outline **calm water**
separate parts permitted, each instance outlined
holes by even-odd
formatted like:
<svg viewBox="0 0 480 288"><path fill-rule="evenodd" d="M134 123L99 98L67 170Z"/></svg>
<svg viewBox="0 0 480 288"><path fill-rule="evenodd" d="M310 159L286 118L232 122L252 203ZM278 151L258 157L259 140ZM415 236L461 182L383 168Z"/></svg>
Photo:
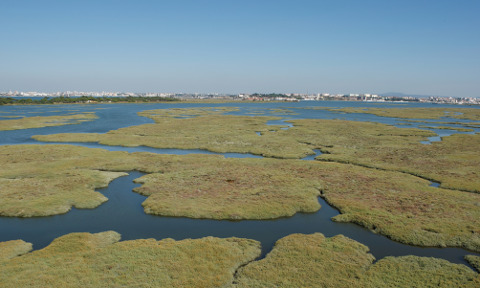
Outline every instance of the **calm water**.
<svg viewBox="0 0 480 288"><path fill-rule="evenodd" d="M342 234L369 246L372 254L378 259L388 256L413 255L443 258L456 263L466 263L462 257L467 254L478 254L455 248L421 248L397 243L354 224L333 222L329 219L339 213L322 199L318 199L322 207L317 213L299 213L292 217L274 220L218 221L154 216L145 214L141 204L146 198L131 191L136 185L132 181L144 174L131 171L129 175L115 180L107 188L99 190L110 200L95 209L73 209L69 213L50 217L28 218L0 217L0 241L21 239L34 244L34 249L39 249L46 246L55 238L71 232L95 232L114 230L122 234L122 240L145 238L171 238L175 239L198 238L206 236L229 237L243 237L261 241L264 255L269 252L276 240L293 233L309 233L320 232L327 236ZM403 126L404 120L365 114L346 114L318 110L302 109L316 106L341 107L459 107L455 106L428 104L407 104L347 102L308 102L293 103L259 103L207 104L110 104L88 105L0 106L0 120L12 117L61 115L72 113L95 112L100 119L75 125L8 131L0 131L0 145L7 145L39 143L31 139L31 135L76 132L103 133L119 128L153 122L150 119L138 116L139 111L154 109L224 106L240 107L240 111L226 113L236 115L258 115L281 116L282 120L272 121L267 124L292 126L284 120L295 119L342 119L358 121L371 121L394 125L400 127L415 127L426 123L412 123L413 125ZM74 145L132 152L141 151L167 154L216 153L200 150L156 149L142 146L133 148L100 145L95 143L69 143ZM233 153L226 153L225 157L260 157L254 155ZM443 136L458 132L451 130L432 130ZM285 114L273 109L287 108L296 114ZM322 152L316 150L317 154L304 158L311 161ZM440 121L469 122L445 118ZM437 138L429 141L441 140Z"/></svg>

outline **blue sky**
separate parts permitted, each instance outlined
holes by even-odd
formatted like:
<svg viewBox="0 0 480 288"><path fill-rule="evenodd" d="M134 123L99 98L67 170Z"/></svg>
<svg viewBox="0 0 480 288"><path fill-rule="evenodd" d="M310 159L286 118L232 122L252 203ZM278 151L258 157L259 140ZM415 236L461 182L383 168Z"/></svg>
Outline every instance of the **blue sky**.
<svg viewBox="0 0 480 288"><path fill-rule="evenodd" d="M372 93L395 92L463 97L480 97L480 1L472 0L447 1L443 0L337 0L333 1L231 0L177 0L173 1L121 0L90 1L86 0L57 1L51 0L0 0L0 91L125 91L251 93L255 92L344 93Z"/></svg>

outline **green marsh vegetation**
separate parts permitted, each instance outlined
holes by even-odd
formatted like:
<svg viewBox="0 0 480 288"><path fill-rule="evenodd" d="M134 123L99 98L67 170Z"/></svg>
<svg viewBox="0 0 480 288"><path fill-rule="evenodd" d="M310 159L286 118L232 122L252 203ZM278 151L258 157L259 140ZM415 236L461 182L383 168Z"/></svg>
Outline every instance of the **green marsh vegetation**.
<svg viewBox="0 0 480 288"><path fill-rule="evenodd" d="M61 96L59 97L45 97L41 99L31 99L29 98L17 99L9 97L0 97L0 105L26 105L59 104L74 104L97 103L153 103L174 102L181 101L175 98L165 97L144 97L138 96L116 97L95 97L91 96L71 97L67 97Z"/></svg>
<svg viewBox="0 0 480 288"><path fill-rule="evenodd" d="M278 137L274 132L285 126L277 125L266 125L266 121L282 119L278 117L260 116L256 117L246 116L228 116L220 115L226 112L235 110L235 108L220 108L168 109L151 110L140 112L139 115L151 118L155 123L123 128L103 134L89 133L75 133L44 135L38 135L33 138L40 141L61 142L96 142L106 145L137 146L147 146L157 148L202 149L222 153L230 152L243 153L250 153L267 157L284 158L301 158L314 153L306 144L300 143L294 139L286 137ZM268 137L259 137L255 132L268 133Z"/></svg>
<svg viewBox="0 0 480 288"><path fill-rule="evenodd" d="M277 241L274 248L264 259L253 262L239 269L235 283L235 287L352 287L359 284L359 278L364 273L374 260L374 256L368 253L368 247L341 235L330 238L326 238L320 233L310 235L292 234Z"/></svg>
<svg viewBox="0 0 480 288"><path fill-rule="evenodd" d="M234 287L434 287L478 287L480 283L479 275L464 265L454 264L442 259L412 256L396 257L387 257L372 265L374 258L369 252L368 247L341 235L328 238L319 233L309 235L293 234L277 241L273 250L264 259L250 263L238 271Z"/></svg>
<svg viewBox="0 0 480 288"><path fill-rule="evenodd" d="M178 161L165 164L162 173L153 173L136 180L144 185L134 191L150 197L143 203L146 213L170 216L185 216L194 218L233 219L266 219L292 215L298 212L313 212L320 208L315 198L321 194L331 204L339 209L342 213L333 219L337 221L356 223L400 242L423 246L455 246L480 251L480 194L430 187L428 181L407 174L336 163L295 160L257 159L224 159L220 157L206 157L202 159L197 157L183 157Z"/></svg>
<svg viewBox="0 0 480 288"><path fill-rule="evenodd" d="M464 127L476 128L480 128L480 123L476 122L467 122L449 121L417 120L406 120L405 118L404 122L406 123L397 123L400 125L412 125L412 123L423 123L426 125L424 126L417 126L419 127L426 128L447 129L456 130L462 132L469 132L473 130L471 130L466 128L462 128L449 126L427 126L433 124L440 125L438 124L449 125L460 125Z"/></svg>
<svg viewBox="0 0 480 288"><path fill-rule="evenodd" d="M116 130L105 134L72 134L39 136L38 140L91 141L114 145L143 145L166 148L199 148L222 152L247 152L281 158L298 158L317 147L324 153L316 158L324 164L312 167L298 161L242 160L209 160L216 158L207 157L203 160L181 161L183 168L156 170L144 164L142 172L157 173L138 179L145 184L135 191L150 197L144 203L145 211L152 214L198 218L231 219L266 219L292 215L297 212L312 212L319 208L315 198L321 190L328 202L343 213L334 219L356 223L401 242L425 246L458 246L480 251L478 212L480 203L478 195L457 190L480 192L479 157L476 147L480 147L480 135L455 135L443 137L443 141L424 146L421 141L434 134L426 130L399 128L385 124L336 120L294 120L292 129L282 130L265 124L271 117L220 116L234 108L195 108L145 111L140 114L154 119L156 123ZM428 187L428 182L402 173L415 175L441 183L441 187L451 190ZM328 164L323 162L348 163L363 167ZM284 180L283 184L273 185L269 178ZM248 170L255 171L253 177L247 173L240 175L236 172ZM309 166L298 173L292 171L303 165ZM309 168L322 175L306 173ZM262 132L260 137L253 132ZM281 199L277 195L289 196Z"/></svg>
<svg viewBox="0 0 480 288"><path fill-rule="evenodd" d="M342 212L334 220L356 223L401 242L424 246L455 246L480 251L480 194L430 187L428 181L408 174L391 171L385 171L347 164L317 161L270 159L236 159L213 155L162 155L147 153L114 152L68 145L17 145L0 147L0 183L4 188L0 190L0 214L4 216L41 216L65 213L73 206L80 208L94 208L108 199L93 189L107 185L110 180L123 175L127 171L138 170L149 174L135 180L144 184L135 191L149 197L143 203L145 211L150 214L196 218L223 219L269 219L292 215L298 212L314 212L320 208L317 198L319 194Z"/></svg>
<svg viewBox="0 0 480 288"><path fill-rule="evenodd" d="M31 243L24 242L23 240L10 240L12 241L0 242L0 266L2 261L6 261L10 259L27 253L31 251L33 247Z"/></svg>
<svg viewBox="0 0 480 288"><path fill-rule="evenodd" d="M478 168L480 164L480 154L477 149L480 145L480 134L466 135L457 134L445 137L439 142L434 142L430 145L421 144L420 141L426 140L426 137L434 136L434 132L410 128L397 128L393 126L377 123L336 120L294 120L292 128L278 132L276 137L290 137L298 141L320 149L324 153L317 157L316 160L349 163L363 166L402 172L415 175L441 183L441 187L476 192L480 192L480 172Z"/></svg>
<svg viewBox="0 0 480 288"><path fill-rule="evenodd" d="M48 116L44 116L26 117L20 119L16 119L0 120L0 130L13 130L45 127L58 126L72 124L78 124L82 122L94 120L98 118L94 113L84 113L80 114L70 115Z"/></svg>
<svg viewBox="0 0 480 288"><path fill-rule="evenodd" d="M107 155L104 150L96 149L76 149L75 147L61 146L19 145L12 146L0 146L0 188L0 193L2 200L0 204L0 216L30 217L35 216L46 216L67 213L73 205L78 208L93 208L108 200L105 196L95 191L98 187L106 187L111 180L126 174L122 172L113 172L90 169L88 164L97 161L106 161ZM116 156L121 157L122 153ZM114 158L116 154L111 154Z"/></svg>
<svg viewBox="0 0 480 288"><path fill-rule="evenodd" d="M466 255L465 258L479 273L480 271L480 256L470 255Z"/></svg>
<svg viewBox="0 0 480 288"><path fill-rule="evenodd" d="M336 120L297 120L289 121L295 126L287 130L281 130L279 125L266 125L267 121L280 118L260 116L256 117L220 115L236 108L193 108L191 109L167 109L143 111L138 114L154 119L156 123L129 127L111 131L105 134L87 133L71 133L33 136L36 140L58 142L95 142L108 145L137 146L141 145L158 148L201 149L223 153L227 152L248 153L276 158L301 158L314 153L312 149L319 148L323 153L317 160L340 162L403 172L440 182L442 187L476 192L480 192L480 177L478 170L480 155L476 149L480 143L480 135L455 135L443 137L443 141L426 145L419 143L436 134L429 131L411 128L397 128L393 126L377 123ZM261 132L260 138L255 132Z"/></svg>
<svg viewBox="0 0 480 288"><path fill-rule="evenodd" d="M196 218L231 219L268 219L294 215L298 211L313 212L320 208L317 198L319 194L316 181L304 182L285 169L274 169L280 164L270 159L266 161L240 161L240 159L226 159L221 156L209 155L198 155L182 156L141 153L111 152L100 149L92 149L67 145L16 145L0 147L0 161L5 164L0 167L1 196L3 200L0 204L0 215L25 217L54 215L68 212L73 205L77 208L94 208L108 199L93 189L106 186L114 178L125 175L124 171L138 170L153 174L143 177L137 180L145 184L136 191L150 197L144 203L146 213L173 216L184 216Z"/></svg>
<svg viewBox="0 0 480 288"><path fill-rule="evenodd" d="M72 233L56 239L46 248L29 253L25 255L0 262L0 287L7 287L191 287L224 287L232 283L235 271L241 266L253 260L260 255L260 243L254 240L235 238L228 238L224 239L209 237L194 240L190 239L175 241L171 239L166 239L158 241L154 239L142 239L119 242L120 234L111 231L94 234L86 233Z"/></svg>
<svg viewBox="0 0 480 288"><path fill-rule="evenodd" d="M227 219L268 219L291 216L298 212L316 212L320 207L318 201L320 182L311 177L307 179L300 176L301 170L308 167L267 159L252 161L252 159L225 159L221 157L197 157L184 158L179 161L168 161L161 173L154 173L141 177L135 181L145 185L135 189L136 192L149 197L143 204L146 213L167 216L184 216L192 218Z"/></svg>
<svg viewBox="0 0 480 288"><path fill-rule="evenodd" d="M454 130L460 132L473 132L474 130L472 129L456 127L444 126L434 126L420 125L419 128L437 129L444 130Z"/></svg>
<svg viewBox="0 0 480 288"><path fill-rule="evenodd" d="M55 239L50 245L42 249L28 253L27 249L13 252L9 258L0 259L0 287L47 287L51 286L86 287L252 287L455 287L478 287L480 280L479 274L464 265L451 263L442 259L415 256L387 257L373 264L374 258L369 252L369 247L341 235L328 238L319 233L309 235L293 234L278 240L273 250L263 259L254 261L260 254L260 243L254 240L235 238L222 239L213 237L175 241L171 239L158 240L152 239L140 239L120 242L120 235L112 230L95 234L87 233L71 233ZM15 250L14 246L29 244L21 241L13 245L9 241L0 243L0 251Z"/></svg>
<svg viewBox="0 0 480 288"><path fill-rule="evenodd" d="M369 287L449 287L478 287L480 284L480 276L469 268L463 265L453 264L445 260L429 257L404 256L400 257L387 257L382 259L377 262L366 272L362 286Z"/></svg>
<svg viewBox="0 0 480 288"><path fill-rule="evenodd" d="M480 109L472 108L406 108L381 108L349 107L344 108L319 108L335 112L354 113L363 113L386 117L413 119L438 119L445 117L477 121L480 120Z"/></svg>
<svg viewBox="0 0 480 288"><path fill-rule="evenodd" d="M163 118L192 118L201 116L216 115L221 115L225 113L230 112L239 111L239 109L235 107L197 107L193 108L173 108L165 109L147 110L137 113L141 116L147 117L152 119L156 122L160 122Z"/></svg>
<svg viewBox="0 0 480 288"><path fill-rule="evenodd" d="M314 212L321 208L316 197L322 197L342 213L332 220L355 223L400 242L422 246L461 247L480 252L480 194L465 191L480 192L479 162L480 135L451 135L429 145L419 143L434 134L425 130L398 128L383 124L336 120L294 120L292 129L282 130L280 125L270 126L265 122L280 118L265 116L257 117L222 115L237 108L192 108L142 111L139 115L152 118L156 123L119 129L105 134L66 134L38 136L39 140L83 142L99 142L103 144L132 146L143 145L162 148L205 149L218 152L246 152L278 158L300 158L319 148L323 153L314 162L289 159L228 159L214 155L160 155L148 153L117 152L66 145L28 145L0 146L0 215L24 217L54 215L68 212L71 207L94 208L109 199L94 190L106 186L112 180L134 169L149 174L135 180L143 185L134 191L148 197L142 205L146 213L158 215L215 219L268 219L290 216L299 212ZM480 277L467 267L438 259L410 256L385 258L375 263L366 246L342 236L327 238L320 234L288 236L278 241L273 251L263 260L253 261L260 253L258 241L232 238L225 239L209 238L179 241L150 239L118 242L120 238L116 232L70 234L56 240L47 248L30 253L31 244L18 240L0 243L0 286L16 285L38 287L76 283L80 286L116 286L220 287L224 286L247 287L357 286L362 287L479 287ZM466 256L467 260L478 269L480 256ZM430 187L426 178L442 183L440 188Z"/></svg>

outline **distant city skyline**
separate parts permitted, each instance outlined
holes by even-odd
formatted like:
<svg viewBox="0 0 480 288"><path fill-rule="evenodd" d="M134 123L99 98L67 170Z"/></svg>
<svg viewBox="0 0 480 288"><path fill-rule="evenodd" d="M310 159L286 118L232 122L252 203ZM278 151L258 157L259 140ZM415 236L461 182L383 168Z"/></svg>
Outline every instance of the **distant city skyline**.
<svg viewBox="0 0 480 288"><path fill-rule="evenodd" d="M75 90L57 91L27 91L10 90L6 91L0 91L0 97L17 96L33 96L40 97L44 96L48 97L67 96L106 96L131 95L140 96L144 95L149 96L168 96L180 94L203 95L244 95L257 94L257 92L243 92L229 93L207 92L193 92L171 91L140 91L142 92L134 91L79 91ZM426 95L412 94L407 94L399 92L371 93L331 93L327 91L319 92L300 93L291 91L287 92L278 91L274 92L261 92L261 94L277 93L287 95L338 95L372 95L398 97L413 97L417 98L436 97L454 97L452 96ZM469 98L480 98L480 97L466 97Z"/></svg>
<svg viewBox="0 0 480 288"><path fill-rule="evenodd" d="M220 93L371 93L382 94L392 91L406 94L460 97L480 97L480 40L478 36L480 1L417 0L393 1L370 0L308 1L265 0L225 1L216 0L194 1L106 0L102 1L16 0L1 0L0 39L0 91L37 91L49 93L59 91L128 91L135 92Z"/></svg>

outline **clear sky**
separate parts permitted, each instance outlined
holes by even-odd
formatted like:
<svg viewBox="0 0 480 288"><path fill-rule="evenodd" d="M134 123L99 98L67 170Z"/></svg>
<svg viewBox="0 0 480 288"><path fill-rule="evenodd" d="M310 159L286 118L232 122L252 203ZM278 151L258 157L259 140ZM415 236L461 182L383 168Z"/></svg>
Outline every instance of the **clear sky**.
<svg viewBox="0 0 480 288"><path fill-rule="evenodd" d="M0 90L39 91L47 92L73 90L82 91L187 92L251 93L255 92L344 93L373 93L394 92L462 97L480 97L480 1L476 0L257 0L174 0L170 1L126 0L0 0Z"/></svg>

